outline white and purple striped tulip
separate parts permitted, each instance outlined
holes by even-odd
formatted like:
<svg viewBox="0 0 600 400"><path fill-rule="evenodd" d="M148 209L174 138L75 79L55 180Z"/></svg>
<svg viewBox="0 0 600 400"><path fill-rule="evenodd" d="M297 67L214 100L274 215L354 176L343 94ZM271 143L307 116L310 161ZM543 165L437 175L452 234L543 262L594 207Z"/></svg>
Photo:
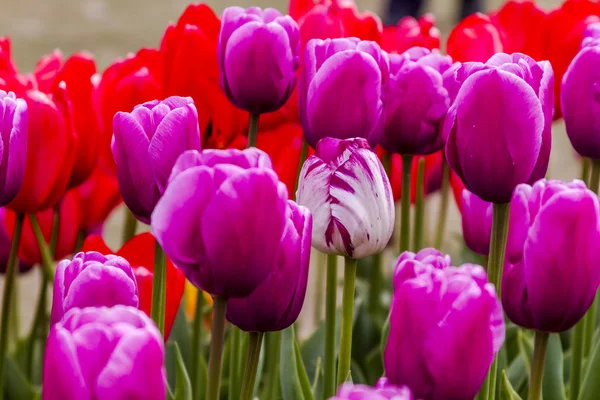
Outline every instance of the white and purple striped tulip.
<svg viewBox="0 0 600 400"><path fill-rule="evenodd" d="M385 248L392 234L394 223L394 205L390 182L380 161L365 139L359 138L342 140L333 138L325 138L319 141L314 154L305 161L300 176L297 195L298 203L308 208L313 215L312 246L325 253L348 256L359 259L379 253Z"/></svg>

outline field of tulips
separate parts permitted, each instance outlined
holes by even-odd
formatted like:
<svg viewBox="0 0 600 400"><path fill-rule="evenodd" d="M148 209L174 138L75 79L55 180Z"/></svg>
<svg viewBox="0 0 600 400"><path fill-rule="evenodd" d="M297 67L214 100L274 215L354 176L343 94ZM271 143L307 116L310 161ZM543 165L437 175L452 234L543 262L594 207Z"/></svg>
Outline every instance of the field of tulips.
<svg viewBox="0 0 600 400"><path fill-rule="evenodd" d="M41 58L32 72L24 72L14 63L10 37L0 37L0 272L4 275L0 316L0 400L585 400L600 400L600 198L600 0L568 0L550 11L529 0L510 0L494 12L468 15L442 40L433 14L405 18L385 28L377 15L359 10L352 0L291 0L288 10L227 7L219 17L207 4L189 4L153 48L141 48L98 71L93 55L84 51L65 56L58 50ZM552 152L576 153L582 171L567 181L555 180L548 168ZM447 255L447 216L454 200L463 220L459 254ZM35 305L19 303L20 276L36 271L41 277ZM127 207L119 238L102 228L121 202ZM553 129L565 129L572 148L553 148ZM19 317L25 308L34 310L33 321L24 332ZM434 211L428 201L434 192L441 198Z"/></svg>

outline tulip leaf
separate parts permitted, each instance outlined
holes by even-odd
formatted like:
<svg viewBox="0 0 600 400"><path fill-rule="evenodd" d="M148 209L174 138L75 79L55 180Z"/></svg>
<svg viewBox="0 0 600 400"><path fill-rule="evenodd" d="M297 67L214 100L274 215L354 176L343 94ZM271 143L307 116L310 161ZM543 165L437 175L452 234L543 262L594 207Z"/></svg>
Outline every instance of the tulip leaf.
<svg viewBox="0 0 600 400"><path fill-rule="evenodd" d="M528 371L530 370L532 361L533 353L533 343L532 341L523 330L519 330L517 336L518 334L518 340L520 352L526 364L526 367Z"/></svg>
<svg viewBox="0 0 600 400"><path fill-rule="evenodd" d="M306 370L303 363L301 353L298 345L296 340L294 339L293 343L294 347L295 361L296 361L299 378L300 383L305 400L314 400L312 389Z"/></svg>
<svg viewBox="0 0 600 400"><path fill-rule="evenodd" d="M527 378L529 374L529 369L527 366L523 356L520 353L511 363L508 368L507 372L507 376L513 387L518 391L522 389L526 386Z"/></svg>
<svg viewBox="0 0 600 400"><path fill-rule="evenodd" d="M587 363L583 381L578 399L581 400L596 400L600 398L600 346L597 345Z"/></svg>
<svg viewBox="0 0 600 400"><path fill-rule="evenodd" d="M280 376L282 392L284 400L305 400L298 372L298 364L296 360L295 341L293 327L289 327L282 332L282 336L280 358Z"/></svg>
<svg viewBox="0 0 600 400"><path fill-rule="evenodd" d="M508 378L505 370L503 370L501 376L501 380L500 385L501 389L500 394L500 400L521 400L521 398L515 390L511 384Z"/></svg>
<svg viewBox="0 0 600 400"><path fill-rule="evenodd" d="M31 400L35 399L38 392L36 388L28 382L25 376L14 359L8 357L5 362L5 373L4 377L5 383L5 390L8 395L7 398L11 399L26 400Z"/></svg>
<svg viewBox="0 0 600 400"><path fill-rule="evenodd" d="M175 400L192 400L192 391L190 379L185 366L178 344L174 342L174 349L176 360L176 381L175 392L174 396Z"/></svg>
<svg viewBox="0 0 600 400"><path fill-rule="evenodd" d="M547 347L544 367L543 386L542 392L544 400L566 400L565 392L563 369L563 354L561 340L559 334L551 334L549 338Z"/></svg>

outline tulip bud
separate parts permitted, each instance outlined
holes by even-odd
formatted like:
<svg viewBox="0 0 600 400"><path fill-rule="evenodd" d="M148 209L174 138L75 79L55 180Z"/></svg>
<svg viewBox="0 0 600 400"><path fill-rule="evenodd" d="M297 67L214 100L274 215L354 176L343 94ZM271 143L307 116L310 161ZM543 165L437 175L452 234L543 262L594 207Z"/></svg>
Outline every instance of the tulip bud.
<svg viewBox="0 0 600 400"><path fill-rule="evenodd" d="M498 28L491 20L489 16L479 13L475 13L465 18L454 27L450 33L447 43L447 53L455 60L462 62L470 62L475 61L484 62L496 53L504 51L502 38Z"/></svg>
<svg viewBox="0 0 600 400"><path fill-rule="evenodd" d="M545 175L548 165L551 146L551 133L553 94L553 74L551 65L545 61L537 63L528 56L520 54L509 55L501 53L492 57L486 64L476 63L466 63L458 68L449 70L453 79L460 87L456 98L449 110L444 125L444 136L447 140L445 151L448 164L460 177L468 189L483 200L498 203L509 203L514 188L521 183L534 182ZM492 103L498 106L484 112L483 108Z"/></svg>
<svg viewBox="0 0 600 400"><path fill-rule="evenodd" d="M418 20L410 16L403 17L396 26L388 26L383 28L383 32L381 45L382 49L390 53L402 53L413 47L422 47L431 50L440 48L440 31L435 25L435 19L434 15L429 13L420 17Z"/></svg>
<svg viewBox="0 0 600 400"><path fill-rule="evenodd" d="M287 202L287 190L272 169L267 154L257 149L242 150L223 150L187 151L181 155L174 166L167 189L154 210L151 222L153 233L165 252L193 284L214 296L229 298L248 296L267 278L273 269L284 230L290 212Z"/></svg>
<svg viewBox="0 0 600 400"><path fill-rule="evenodd" d="M222 25L217 49L220 69L220 84L229 99L236 106L253 114L259 114L275 111L283 106L296 86L296 71L299 66L299 37L298 24L289 16L282 16L280 12L271 8L263 10L257 7L252 7L245 10L239 7L229 7L224 10L222 17Z"/></svg>
<svg viewBox="0 0 600 400"><path fill-rule="evenodd" d="M57 266L54 283L53 301L51 316L51 324L57 324L70 309L77 308L123 305L137 307L139 303L138 294L138 288L130 264L123 258L112 255L105 256L96 252L80 252L71 260L63 260Z"/></svg>
<svg viewBox="0 0 600 400"><path fill-rule="evenodd" d="M343 384L339 389L336 396L331 398L330 400L413 400L414 398L409 388L405 386L398 386L389 384L387 378L380 378L375 387L371 387L364 385L357 385L350 383Z"/></svg>
<svg viewBox="0 0 600 400"><path fill-rule="evenodd" d="M416 397L432 400L452 399L461 400L472 400L479 390L496 354L503 344L505 331L502 309L492 284L488 283L484 269L479 266L467 264L457 268L432 264L426 261L408 260L400 263L395 272L394 291L390 316L390 331L384 354L386 375L392 384L409 386Z"/></svg>
<svg viewBox="0 0 600 400"><path fill-rule="evenodd" d="M493 204L482 200L472 193L463 188L461 199L462 229L464 239L467 246L470 250L476 253L487 256L489 252L492 224Z"/></svg>
<svg viewBox="0 0 600 400"><path fill-rule="evenodd" d="M42 400L78 400L85 399L108 400L164 400L166 395L166 372L164 366L164 343L159 331L152 321L140 311L132 307L116 306L111 308L96 308L74 309L65 315L64 319L52 327L47 340L44 358Z"/></svg>
<svg viewBox="0 0 600 400"><path fill-rule="evenodd" d="M443 56L437 51L431 52L424 48L414 47L403 54L390 54L390 79L384 90L383 100L385 107L383 118L383 135L381 143L384 148L392 153L407 154L430 154L439 150L445 145L440 126L446 115L450 102L449 94L443 85L442 74L452 66L452 60L447 56Z"/></svg>
<svg viewBox="0 0 600 400"><path fill-rule="evenodd" d="M185 150L200 150L200 136L196 109L191 98L171 97L163 101L148 102L138 106L130 113L118 112L114 119L114 134L112 150L117 167L118 182L126 205L139 220L145 223L150 223L150 216L157 202L167 186L167 181L176 160Z"/></svg>
<svg viewBox="0 0 600 400"><path fill-rule="evenodd" d="M502 283L503 305L507 315L516 324L535 330L549 332L560 332L569 329L582 318L594 300L600 281L600 271L597 265L600 253L597 245L600 241L600 207L597 195L587 189L582 181L564 182L540 180L532 186L520 184L515 191L512 201L504 271Z"/></svg>
<svg viewBox="0 0 600 400"><path fill-rule="evenodd" d="M360 41L355 38L347 39L328 39L324 40L314 39L307 43L299 85L299 113L307 142L314 148L323 137L332 137L340 139L348 139L358 137L365 138L373 148L379 143L382 132L381 118L383 113L382 86L389 78L389 64L387 56L375 42Z"/></svg>
<svg viewBox="0 0 600 400"><path fill-rule="evenodd" d="M312 245L320 251L330 254L337 254L357 258L361 258L380 253L388 243L393 231L395 212L391 187L383 166L366 141L360 138L343 140L331 138L324 138L318 144L314 155L308 158L304 164L300 174L297 196L298 203L307 207L313 213L313 222Z"/></svg>
<svg viewBox="0 0 600 400"><path fill-rule="evenodd" d="M14 93L0 90L0 109L3 110L0 120L0 129L2 149L0 161L0 206L4 206L13 200L19 191L23 182L27 158L28 110L27 103L22 99L17 99Z"/></svg>
<svg viewBox="0 0 600 400"><path fill-rule="evenodd" d="M227 319L242 330L250 332L266 332L282 330L288 327L296 321L304 303L308 278L311 244L312 219L309 210L297 205L292 201L288 201L292 216L287 221L285 230L272 273L248 297L237 299L232 299L228 302L227 311Z"/></svg>

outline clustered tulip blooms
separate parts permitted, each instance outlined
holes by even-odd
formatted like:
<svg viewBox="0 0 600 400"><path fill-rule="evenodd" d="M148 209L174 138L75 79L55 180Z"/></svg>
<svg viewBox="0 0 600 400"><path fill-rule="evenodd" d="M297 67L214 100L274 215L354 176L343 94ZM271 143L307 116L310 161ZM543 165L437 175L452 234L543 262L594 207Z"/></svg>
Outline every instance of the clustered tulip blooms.
<svg viewBox="0 0 600 400"><path fill-rule="evenodd" d="M549 12L532 0L510 0L497 10L469 15L442 36L433 14L403 18L384 27L378 15L359 9L353 0L290 0L289 9L227 7L219 15L206 4L191 4L165 30L160 41L118 58L102 71L88 51L65 55L58 49L40 58L31 73L21 71L13 60L10 38L0 36L0 273L4 275L0 316L0 400L138 400L195 399L414 400L579 399L600 399L600 346L596 346L600 277L600 3L596 0L567 0ZM582 167L580 180L558 181L548 169L552 147L552 124L561 117ZM18 289L30 291L17 277L30 270L41 275L30 329L21 333ZM444 235L451 189L462 218L462 237ZM440 191L439 211L431 219L426 207L429 195ZM438 220L435 241L427 233L430 219ZM112 225L123 219L121 243ZM337 264L344 257L343 287Z"/></svg>

